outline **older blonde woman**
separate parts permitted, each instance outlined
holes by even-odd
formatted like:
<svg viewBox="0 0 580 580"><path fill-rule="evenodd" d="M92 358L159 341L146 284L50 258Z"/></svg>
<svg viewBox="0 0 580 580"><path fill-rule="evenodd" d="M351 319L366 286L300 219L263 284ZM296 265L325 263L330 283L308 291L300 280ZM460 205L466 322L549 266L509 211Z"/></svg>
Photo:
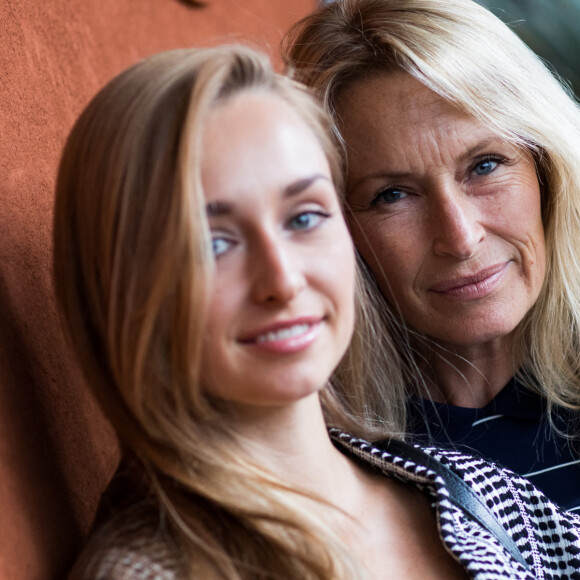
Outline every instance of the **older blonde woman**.
<svg viewBox="0 0 580 580"><path fill-rule="evenodd" d="M580 112L575 101L542 63L500 20L471 0L338 0L298 23L286 39L286 59L295 76L312 87L335 119L343 149L350 228L358 249L383 293L385 318L410 328L409 341L399 341L399 369L409 394L407 430L422 439L475 451L533 479L551 498L570 509L580 509L580 456L576 436L580 386Z"/></svg>

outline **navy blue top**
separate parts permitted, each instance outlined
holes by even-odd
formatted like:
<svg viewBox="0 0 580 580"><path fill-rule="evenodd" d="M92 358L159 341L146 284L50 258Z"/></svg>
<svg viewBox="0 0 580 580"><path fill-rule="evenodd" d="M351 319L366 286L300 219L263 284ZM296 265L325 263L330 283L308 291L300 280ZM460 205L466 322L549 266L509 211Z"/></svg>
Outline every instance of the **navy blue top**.
<svg viewBox="0 0 580 580"><path fill-rule="evenodd" d="M565 509L580 512L580 438L570 439L559 435L550 425L542 397L521 386L516 379L512 379L492 401L482 408L467 408L433 402L416 398L411 401L409 412L409 427L413 441L470 452L500 464L527 478L545 493L547 497ZM553 415L556 427L566 433L578 433L578 425L573 423L573 413L559 408Z"/></svg>

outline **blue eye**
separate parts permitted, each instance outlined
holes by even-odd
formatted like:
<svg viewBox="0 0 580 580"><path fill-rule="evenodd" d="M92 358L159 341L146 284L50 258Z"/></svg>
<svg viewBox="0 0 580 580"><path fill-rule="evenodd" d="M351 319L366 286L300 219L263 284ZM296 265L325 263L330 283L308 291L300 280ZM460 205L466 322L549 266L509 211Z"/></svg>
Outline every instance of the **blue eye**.
<svg viewBox="0 0 580 580"><path fill-rule="evenodd" d="M212 238L212 250L214 257L218 257L226 252L233 246L233 242L225 238L221 237Z"/></svg>
<svg viewBox="0 0 580 580"><path fill-rule="evenodd" d="M319 225L322 221L330 216L326 212L318 211L308 211L299 214L291 218L288 223L290 229L295 230L307 230L312 229Z"/></svg>
<svg viewBox="0 0 580 580"><path fill-rule="evenodd" d="M400 189L396 187L391 187L379 191L371 203L371 206L374 206L380 203L383 204L393 204L408 196L406 193Z"/></svg>
<svg viewBox="0 0 580 580"><path fill-rule="evenodd" d="M492 172L497 166L499 162L493 159L486 159L476 164L474 168L474 172L478 175L486 175Z"/></svg>

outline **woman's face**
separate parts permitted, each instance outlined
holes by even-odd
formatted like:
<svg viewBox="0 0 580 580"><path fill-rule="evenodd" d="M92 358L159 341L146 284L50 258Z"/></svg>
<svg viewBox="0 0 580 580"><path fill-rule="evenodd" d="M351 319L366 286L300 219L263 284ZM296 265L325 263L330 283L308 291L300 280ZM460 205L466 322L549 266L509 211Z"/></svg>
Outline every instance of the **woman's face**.
<svg viewBox="0 0 580 580"><path fill-rule="evenodd" d="M508 143L483 124L454 107L404 72L376 75L347 89L340 97L338 112L348 156L347 202L352 211L350 227L356 246L375 274L384 293L411 326L442 343L466 346L479 345L509 336L537 299L544 279L546 255L540 203L540 189L532 157Z"/></svg>
<svg viewBox="0 0 580 580"><path fill-rule="evenodd" d="M246 92L218 105L210 114L206 125L203 146L202 176L216 264L205 340L202 382L206 391L215 396L242 405L260 406L283 405L299 400L323 387L349 345L354 323L354 249L339 205L325 154L312 131L292 108L279 97L263 92Z"/></svg>

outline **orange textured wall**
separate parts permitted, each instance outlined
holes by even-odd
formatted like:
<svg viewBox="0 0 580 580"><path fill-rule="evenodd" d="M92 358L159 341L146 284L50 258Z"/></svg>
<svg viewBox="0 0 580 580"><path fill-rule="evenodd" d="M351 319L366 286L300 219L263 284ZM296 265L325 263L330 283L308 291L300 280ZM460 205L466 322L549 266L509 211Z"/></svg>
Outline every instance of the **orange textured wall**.
<svg viewBox="0 0 580 580"><path fill-rule="evenodd" d="M202 10L193 9L175 0L5 0L0 3L1 46L0 53L0 431L0 578L39 579L62 578L88 528L99 495L113 469L116 458L115 440L85 387L76 364L62 336L55 309L50 274L51 249L50 244L54 181L59 155L70 127L89 98L111 77L143 56L170 48L247 40L276 54L280 36L287 27L314 7L314 0L209 0Z"/></svg>

